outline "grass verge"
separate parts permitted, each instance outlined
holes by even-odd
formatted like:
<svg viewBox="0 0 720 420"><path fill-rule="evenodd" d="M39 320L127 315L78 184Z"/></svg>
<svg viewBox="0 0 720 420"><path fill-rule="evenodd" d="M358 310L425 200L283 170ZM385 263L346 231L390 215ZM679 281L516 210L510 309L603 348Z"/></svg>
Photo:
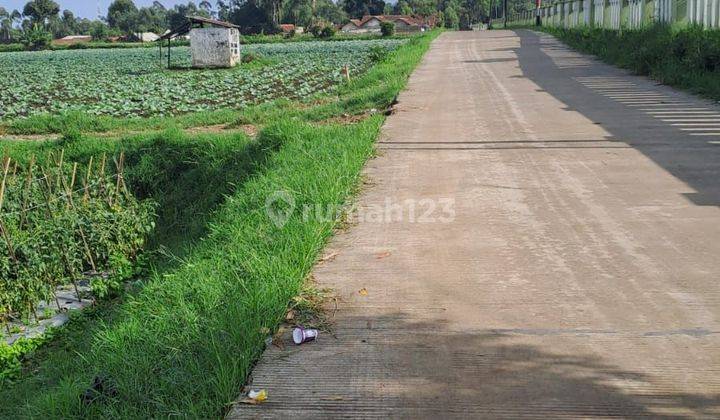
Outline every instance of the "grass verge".
<svg viewBox="0 0 720 420"><path fill-rule="evenodd" d="M675 28L667 25L657 25L641 29L619 31L596 28L563 28L543 27L542 30L555 36L573 48L583 52L595 55L607 62L630 70L637 74L649 76L664 84L681 88L720 101L720 30L707 30L700 27Z"/></svg>
<svg viewBox="0 0 720 420"><path fill-rule="evenodd" d="M304 220L301 211L289 212L286 223L277 226L267 213L268 197L286 198L269 202L274 211L282 213L308 204L338 208L344 204L358 183L361 168L373 151L373 144L384 118L381 114L372 116L352 125L317 125L312 121L389 107L437 33L413 39L389 55L386 60L340 90L338 96L313 107L293 108L284 113L270 107L252 109L242 116L265 126L253 143L228 152L243 163L231 177L201 179L190 200L199 200L214 189L227 188L203 225L207 234L170 267L156 270L135 293L72 324L67 333L35 353L19 380L0 389L0 417L80 418L219 417L238 394L252 366L264 348L266 337L284 318L289 302L296 296L338 220L329 219ZM138 180L166 176L181 188L193 182L192 176L179 180L151 158L146 167L163 169L160 174L138 176ZM95 147L119 147L99 140L81 139L88 146L77 147L78 156ZM10 153L26 153L33 146L17 142L9 147ZM179 135L170 130L147 142L163 142ZM171 167L188 155L178 149L179 156L167 155ZM138 161L127 167L142 174L142 152ZM224 174L224 164L217 164L215 173ZM161 144L156 151L161 152L167 148Z"/></svg>

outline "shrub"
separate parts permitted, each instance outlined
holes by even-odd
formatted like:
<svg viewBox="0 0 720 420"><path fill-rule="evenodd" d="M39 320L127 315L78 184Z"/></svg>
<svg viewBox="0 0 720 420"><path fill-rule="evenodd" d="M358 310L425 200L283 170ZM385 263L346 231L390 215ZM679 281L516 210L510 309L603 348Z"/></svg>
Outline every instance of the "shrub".
<svg viewBox="0 0 720 420"><path fill-rule="evenodd" d="M369 56L371 60L375 63L383 61L387 57L389 53L388 49L380 45L376 45L371 47L369 52Z"/></svg>
<svg viewBox="0 0 720 420"><path fill-rule="evenodd" d="M11 44L0 44L0 52L16 52L23 51L25 50L25 46L23 44L19 43L13 43Z"/></svg>
<svg viewBox="0 0 720 420"><path fill-rule="evenodd" d="M123 171L124 157L114 158L103 157L87 164L85 170L63 161L64 152L51 155L51 162L36 165L32 157L27 167L6 157L3 161L0 183L4 191L0 224L3 229L3 245L0 249L0 325L13 318L35 314L35 306L39 300L52 301L58 285L75 284L92 272L92 288L99 299L115 293L131 273L127 265L138 256L154 226L154 202L137 200L125 186ZM114 161L117 171L109 175L106 171Z"/></svg>
<svg viewBox="0 0 720 420"><path fill-rule="evenodd" d="M608 62L629 69L638 74L650 76L664 83L679 86L720 100L720 32L716 30L706 30L696 25L677 30L667 25L657 25L651 27L635 30L618 31L596 28L565 29L561 28L547 28L543 29L555 35L572 47L584 52L596 55Z"/></svg>
<svg viewBox="0 0 720 420"><path fill-rule="evenodd" d="M32 28L28 30L24 33L22 38L22 42L27 48L35 50L47 49L51 45L52 39L51 33L47 31L43 28L36 24Z"/></svg>
<svg viewBox="0 0 720 420"><path fill-rule="evenodd" d="M334 36L336 31L332 23L320 20L311 24L308 30L314 37L319 38L330 38Z"/></svg>
<svg viewBox="0 0 720 420"><path fill-rule="evenodd" d="M329 25L323 28L321 32L321 37L324 38L330 38L334 36L336 32L336 31L334 27L335 26Z"/></svg>
<svg viewBox="0 0 720 420"><path fill-rule="evenodd" d="M382 36L390 36L394 35L395 31L395 26L394 22L385 21L383 22L382 22L380 26L381 28L381 32Z"/></svg>

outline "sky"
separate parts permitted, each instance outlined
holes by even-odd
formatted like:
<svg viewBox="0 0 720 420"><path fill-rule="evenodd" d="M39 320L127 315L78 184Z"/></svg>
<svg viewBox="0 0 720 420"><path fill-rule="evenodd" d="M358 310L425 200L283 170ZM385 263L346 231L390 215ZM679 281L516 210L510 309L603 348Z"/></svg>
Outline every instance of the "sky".
<svg viewBox="0 0 720 420"><path fill-rule="evenodd" d="M97 18L98 3L102 15L106 16L108 7L112 0L55 0L60 6L61 11L67 9L72 11L76 17L85 18ZM0 6L9 11L16 9L22 12L22 9L29 0L0 0ZM180 3L187 3L188 0L158 0L168 8ZM152 5L153 0L134 0L135 4L139 7ZM212 5L216 2L211 1ZM195 1L196 4L200 1Z"/></svg>

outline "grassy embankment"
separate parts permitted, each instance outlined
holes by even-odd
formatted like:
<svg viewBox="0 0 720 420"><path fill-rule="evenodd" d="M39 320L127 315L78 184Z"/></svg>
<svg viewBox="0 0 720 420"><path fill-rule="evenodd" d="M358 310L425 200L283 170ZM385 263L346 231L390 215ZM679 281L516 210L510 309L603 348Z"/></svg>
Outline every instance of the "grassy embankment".
<svg viewBox="0 0 720 420"><path fill-rule="evenodd" d="M363 114L372 108L383 109L392 102L436 34L428 34L408 42L362 76L343 86L336 95L323 97L310 104L281 103L253 108L240 113L218 112L223 122L258 125L262 129L254 141L242 133L189 135L176 128L199 116L141 123L135 128L147 128L157 123L164 131L115 141L93 137L94 123L75 116L68 120L56 119L52 123L73 134L63 141L35 143L11 142L5 147L12 156L40 155L48 148L65 147L67 159L80 160L103 151L126 150L128 181L139 195L151 195L165 207L159 221L158 243L182 253L156 269L135 291L72 322L54 341L36 352L17 381L0 389L0 417L37 417L44 418L99 417L117 418L182 416L195 418L220 416L235 397L264 346L265 337L280 323L292 298L297 295L337 221L301 219L300 211L292 212L284 226L277 227L264 211L267 197L280 190L290 193L299 208L304 204L341 205L358 185L360 170L373 149L373 144L384 117L376 114L351 124L318 122L347 114ZM98 375L115 391L102 394L92 403L83 402L82 396ZM119 127L128 120L101 119L105 125Z"/></svg>
<svg viewBox="0 0 720 420"><path fill-rule="evenodd" d="M594 28L581 28L569 29L545 27L541 29L555 36L573 48L583 52L595 55L607 62L630 70L636 74L649 76L664 84L681 88L720 101L720 30L706 30L699 27L689 27L653 26L642 29L618 31Z"/></svg>

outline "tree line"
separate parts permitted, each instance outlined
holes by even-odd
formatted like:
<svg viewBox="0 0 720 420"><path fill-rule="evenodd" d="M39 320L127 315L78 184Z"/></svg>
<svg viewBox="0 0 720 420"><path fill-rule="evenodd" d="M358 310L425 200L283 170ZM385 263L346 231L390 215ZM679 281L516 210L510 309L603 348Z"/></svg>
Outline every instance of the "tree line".
<svg viewBox="0 0 720 420"><path fill-rule="evenodd" d="M137 7L133 0L114 0L110 5L105 16L99 16L95 19L78 18L69 10L62 10L55 0L31 0L20 10L10 10L0 7L0 43L22 42L25 38L42 36L60 38L69 35L90 35L98 41L113 36L130 35L141 32L154 32L160 34L181 24L186 15L198 15L232 22L240 26L243 33L276 33L280 23L290 23L299 26L308 27L318 23L342 24L348 21L366 15L392 14L409 15L427 18L433 16L439 25L453 29L462 29L486 21L492 15L500 17L502 8L501 0L398 0L395 4L381 0L216 0L214 4L206 0L196 3L192 1L169 8L157 1L146 7ZM511 10L525 10L532 7L532 2L517 0L509 0Z"/></svg>

